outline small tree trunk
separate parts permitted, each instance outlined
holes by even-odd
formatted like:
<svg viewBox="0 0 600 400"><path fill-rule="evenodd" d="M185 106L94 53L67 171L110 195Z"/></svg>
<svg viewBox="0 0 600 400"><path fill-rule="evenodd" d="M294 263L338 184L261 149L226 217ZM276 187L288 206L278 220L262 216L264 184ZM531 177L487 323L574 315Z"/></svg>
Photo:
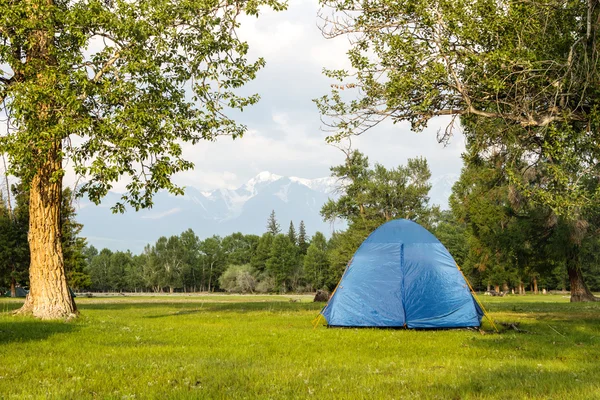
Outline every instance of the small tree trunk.
<svg viewBox="0 0 600 400"><path fill-rule="evenodd" d="M59 174L61 163L59 153L61 145L57 144L54 150L32 180L30 187L30 196L29 211L30 215L28 240L30 249L30 291L22 308L16 313L29 314L42 319L57 319L74 317L77 313L76 306L68 289L64 266L60 232L60 212L62 189L62 180Z"/></svg>
<svg viewBox="0 0 600 400"><path fill-rule="evenodd" d="M11 296L12 298L16 297L16 282L14 276L11 276L10 290ZM14 266L13 269L14 271Z"/></svg>
<svg viewBox="0 0 600 400"><path fill-rule="evenodd" d="M533 289L535 295L539 294L537 278L534 274L533 281Z"/></svg>
<svg viewBox="0 0 600 400"><path fill-rule="evenodd" d="M495 290L498 294L500 291L500 286L499 285L495 285Z"/></svg>
<svg viewBox="0 0 600 400"><path fill-rule="evenodd" d="M598 300L590 291L584 281L580 266L579 247L575 246L570 253L567 262L567 270L570 283L571 297L570 301L573 302L598 301Z"/></svg>

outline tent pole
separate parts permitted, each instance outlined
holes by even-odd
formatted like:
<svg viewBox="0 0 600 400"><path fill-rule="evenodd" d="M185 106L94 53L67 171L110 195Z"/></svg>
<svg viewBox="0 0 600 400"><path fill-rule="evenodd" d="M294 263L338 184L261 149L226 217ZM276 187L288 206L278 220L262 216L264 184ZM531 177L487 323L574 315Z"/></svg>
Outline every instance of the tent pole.
<svg viewBox="0 0 600 400"><path fill-rule="evenodd" d="M500 333L499 332L493 320L489 315L487 311L479 299L471 285L469 281L458 264L456 264L457 267L463 277L469 288L474 298L478 304L481 308L485 316L488 320L496 332L496 333Z"/></svg>
<svg viewBox="0 0 600 400"><path fill-rule="evenodd" d="M349 267L352 262L354 257L353 256L347 264L345 270L333 291L326 304L319 313L319 314L313 321L313 329L315 329L318 324L320 319L324 317L322 315L325 310L326 309L338 288L346 273Z"/></svg>

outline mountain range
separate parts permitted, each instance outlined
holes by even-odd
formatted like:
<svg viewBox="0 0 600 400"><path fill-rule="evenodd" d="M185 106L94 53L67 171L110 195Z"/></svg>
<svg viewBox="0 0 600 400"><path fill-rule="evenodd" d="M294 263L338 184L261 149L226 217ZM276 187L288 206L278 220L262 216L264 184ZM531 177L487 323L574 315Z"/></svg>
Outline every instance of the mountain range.
<svg viewBox="0 0 600 400"><path fill-rule="evenodd" d="M202 239L216 234L223 236L236 232L259 235L264 233L268 216L274 210L283 232L287 232L291 220L298 230L300 220L304 221L308 235L320 230L329 237L333 230L343 228L344 224L333 225L322 221L319 210L329 197L335 197L336 179L331 177L312 179L280 176L266 171L257 175L237 189L218 189L210 191L201 191L192 187L187 187L183 196L175 196L165 192L156 193L153 208L137 212L129 211L123 214L113 214L110 209L120 198L120 194L110 192L98 206L82 199L78 205L77 220L83 224L82 236L86 237L89 244L99 249L104 247L114 250L130 250L135 253L140 253L145 245L153 243L161 236L177 235L190 228ZM449 174L432 179L431 202L447 209L447 199L458 176Z"/></svg>

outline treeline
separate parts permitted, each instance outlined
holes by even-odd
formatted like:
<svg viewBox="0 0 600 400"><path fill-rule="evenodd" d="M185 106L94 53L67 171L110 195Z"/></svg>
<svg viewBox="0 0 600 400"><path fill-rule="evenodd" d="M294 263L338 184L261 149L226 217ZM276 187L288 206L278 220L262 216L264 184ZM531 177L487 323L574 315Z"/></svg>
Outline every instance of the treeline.
<svg viewBox="0 0 600 400"><path fill-rule="evenodd" d="M326 251L327 243L324 235L318 231L312 238L307 237L304 222L300 222L297 233L292 221L286 234L282 233L274 211L268 219L267 231L262 236L237 233L224 237L215 236L202 240L190 229L177 236L159 238L155 244L146 246L142 254L134 256L131 252L111 251L105 248L99 252L93 247L86 248L87 270L91 279L90 291L173 291L194 292L198 291L263 292L307 291L323 287L328 268Z"/></svg>
<svg viewBox="0 0 600 400"><path fill-rule="evenodd" d="M265 231L261 236L235 233L225 237L214 236L202 240L190 229L177 236L162 237L139 254L86 247L84 239L79 237L81 226L74 221L75 213L68 200L72 194L67 189L63 198L62 240L69 285L76 290L112 292L131 291L177 292L220 291L247 293L276 293L313 291L319 289L333 290L357 248L372 231L388 220L403 218L414 220L433 232L449 250L476 290L515 291L570 290L572 285L567 266L576 263L590 289L600 291L600 243L596 219L599 210L586 210L575 226L557 216L550 210L530 202L490 161L470 160L453 189L450 199L451 210L443 211L429 203L430 173L427 161L421 158L409 159L406 165L389 169L378 164L372 165L360 151L349 151L343 164L331 168L332 175L339 182L338 197L327 202L320 212L326 221L345 221L348 229L334 232L329 240L319 231L309 238L302 220L296 228L292 221L283 230L273 211L267 220ZM0 266L3 272L0 286L27 285L28 250L27 245L27 194L19 192L15 190L16 206L12 212L4 200L0 202Z"/></svg>
<svg viewBox="0 0 600 400"><path fill-rule="evenodd" d="M190 229L177 236L159 238L155 244L146 246L142 254L134 256L131 252L111 251L105 248L99 252L92 246L85 250L91 284L88 289L95 291L136 291L173 292L222 291L246 293L267 292L311 291L324 285L329 266L326 253L327 243L325 236L318 231L312 238L307 237L305 226L301 220L297 233L292 221L286 234L282 233L274 211L268 219L267 231L262 236L237 233L224 237L215 236L202 240Z"/></svg>

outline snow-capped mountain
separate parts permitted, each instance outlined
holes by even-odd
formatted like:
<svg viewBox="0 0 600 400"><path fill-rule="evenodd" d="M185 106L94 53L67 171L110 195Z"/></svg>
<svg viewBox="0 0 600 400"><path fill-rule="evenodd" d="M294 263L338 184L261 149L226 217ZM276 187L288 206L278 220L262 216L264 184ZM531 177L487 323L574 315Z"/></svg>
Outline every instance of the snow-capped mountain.
<svg viewBox="0 0 600 400"><path fill-rule="evenodd" d="M432 187L429 193L430 199L430 203L439 205L441 209L445 210L449 209L448 200L452 192L452 188L453 186L459 178L459 174L445 174L431 179L431 183Z"/></svg>
<svg viewBox="0 0 600 400"><path fill-rule="evenodd" d="M88 243L98 248L106 247L115 250L131 250L135 253L141 252L146 244L153 243L161 236L177 235L190 228L201 238L217 235L225 236L234 232L261 234L265 231L268 215L274 210L283 232L287 232L291 220L297 229L302 219L310 236L319 230L329 236L334 228L341 229L342 225L333 226L321 220L320 209L329 197L335 197L336 179L329 177L314 179L281 176L265 171L257 175L236 189L220 189L209 191L201 191L192 187L187 187L184 196L173 196L166 192L160 192L154 197L154 208L137 212L129 211L124 214L112 214L109 207L119 200L119 193L110 193L98 207L83 200L79 203L78 220L84 225L82 235L87 238ZM431 192L431 201L447 208L447 195L457 177L441 177L433 181L434 186Z"/></svg>

